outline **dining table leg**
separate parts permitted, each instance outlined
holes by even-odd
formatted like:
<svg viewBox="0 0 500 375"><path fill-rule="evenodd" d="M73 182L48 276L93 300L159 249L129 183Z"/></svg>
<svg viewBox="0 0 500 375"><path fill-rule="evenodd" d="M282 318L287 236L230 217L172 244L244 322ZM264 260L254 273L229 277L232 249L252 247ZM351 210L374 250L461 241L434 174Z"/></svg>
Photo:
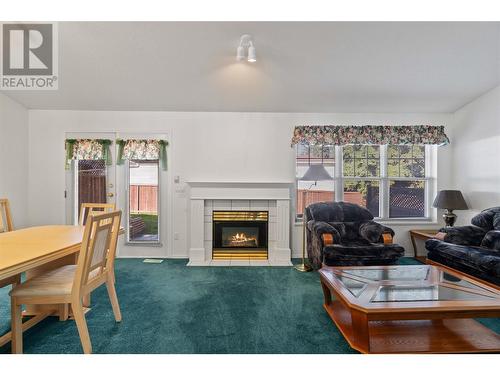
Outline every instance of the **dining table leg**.
<svg viewBox="0 0 500 375"><path fill-rule="evenodd" d="M16 303L15 298L11 298L11 339L12 341L11 346L12 354L22 354L23 350L22 348L23 344L22 342L23 338L22 315L22 306Z"/></svg>

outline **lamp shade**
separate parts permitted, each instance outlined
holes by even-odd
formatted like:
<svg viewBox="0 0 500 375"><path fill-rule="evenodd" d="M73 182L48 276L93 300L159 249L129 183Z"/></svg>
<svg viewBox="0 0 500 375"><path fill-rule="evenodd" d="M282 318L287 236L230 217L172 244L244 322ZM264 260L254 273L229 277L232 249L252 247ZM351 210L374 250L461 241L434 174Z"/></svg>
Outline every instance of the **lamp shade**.
<svg viewBox="0 0 500 375"><path fill-rule="evenodd" d="M464 210L469 209L460 190L443 190L439 191L433 203L433 207L445 209L456 210Z"/></svg>
<svg viewBox="0 0 500 375"><path fill-rule="evenodd" d="M325 168L323 164L311 164L308 169L304 175L300 180L307 181L314 181L333 180L333 178L328 172Z"/></svg>

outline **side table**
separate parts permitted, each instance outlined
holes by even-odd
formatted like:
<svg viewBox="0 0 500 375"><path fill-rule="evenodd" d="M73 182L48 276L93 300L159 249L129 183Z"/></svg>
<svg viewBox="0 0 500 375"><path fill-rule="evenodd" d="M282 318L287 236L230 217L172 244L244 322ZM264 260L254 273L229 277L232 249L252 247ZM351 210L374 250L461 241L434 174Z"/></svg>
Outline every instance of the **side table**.
<svg viewBox="0 0 500 375"><path fill-rule="evenodd" d="M411 240L412 242L414 253L414 257L417 258L417 250L416 239L426 240L434 238L439 231L438 229L413 229L409 231Z"/></svg>

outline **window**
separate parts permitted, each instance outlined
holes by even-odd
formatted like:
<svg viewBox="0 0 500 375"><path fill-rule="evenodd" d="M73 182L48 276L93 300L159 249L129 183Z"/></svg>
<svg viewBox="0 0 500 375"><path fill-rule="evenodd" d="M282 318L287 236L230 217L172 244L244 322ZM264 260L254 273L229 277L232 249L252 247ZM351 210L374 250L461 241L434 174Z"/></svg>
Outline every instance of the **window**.
<svg viewBox="0 0 500 375"><path fill-rule="evenodd" d="M335 161L335 148L332 146L317 146L297 145L297 156L296 160L297 164L296 172L297 184L297 195L296 197L297 217L302 217L303 213L305 207L312 203L324 201L332 201L334 198L334 185L333 180L329 181L318 181L315 185L313 181L305 181L299 180L305 173L308 169L310 164L323 164L330 175L334 177Z"/></svg>
<svg viewBox="0 0 500 375"><path fill-rule="evenodd" d="M296 160L297 194L296 217L301 219L305 207L311 203L323 201L344 201L354 203L367 208L375 217L388 220L415 219L429 220L430 204L429 196L433 195L433 175L430 167L436 146L412 145L372 145L318 146L297 145L297 156ZM318 181L317 186L312 182L299 180L306 172L310 164L321 163L322 159L326 169L334 179L330 181ZM341 160L340 166L335 164L335 160Z"/></svg>
<svg viewBox="0 0 500 375"><path fill-rule="evenodd" d="M380 168L380 146L362 145L351 145L343 147L343 201L354 203L367 208L375 217L379 217L379 190Z"/></svg>
<svg viewBox="0 0 500 375"><path fill-rule="evenodd" d="M425 146L415 145L389 145L388 148L388 162L387 173L389 180L389 218L418 217L425 217L425 178L426 174L425 165Z"/></svg>
<svg viewBox="0 0 500 375"><path fill-rule="evenodd" d="M159 164L158 160L129 160L128 165L128 242L135 243L158 243L160 239L159 236L159 189Z"/></svg>

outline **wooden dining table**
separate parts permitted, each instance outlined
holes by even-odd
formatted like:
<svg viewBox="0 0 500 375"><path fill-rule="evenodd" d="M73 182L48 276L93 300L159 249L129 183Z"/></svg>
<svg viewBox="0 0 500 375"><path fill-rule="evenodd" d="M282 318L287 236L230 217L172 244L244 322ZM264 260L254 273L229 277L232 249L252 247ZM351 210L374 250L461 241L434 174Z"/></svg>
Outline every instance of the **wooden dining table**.
<svg viewBox="0 0 500 375"><path fill-rule="evenodd" d="M84 226L62 225L49 225L26 228L0 234L0 281L25 272L25 278L29 279L47 271L68 264L76 264L82 241L84 230ZM31 306L27 305L23 314L32 317L23 323L23 331L27 330L48 316L53 315L59 315L60 306L54 305ZM11 340L11 333L9 332L0 337L0 347Z"/></svg>

